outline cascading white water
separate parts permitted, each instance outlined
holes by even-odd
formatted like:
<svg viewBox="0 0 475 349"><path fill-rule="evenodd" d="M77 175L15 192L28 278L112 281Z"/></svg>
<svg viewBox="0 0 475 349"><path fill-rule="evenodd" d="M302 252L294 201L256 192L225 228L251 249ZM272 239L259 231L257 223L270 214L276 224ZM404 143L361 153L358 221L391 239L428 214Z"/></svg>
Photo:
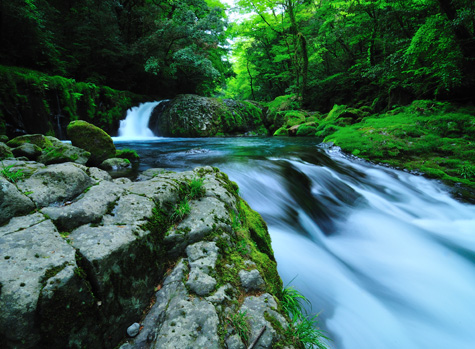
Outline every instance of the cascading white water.
<svg viewBox="0 0 475 349"><path fill-rule="evenodd" d="M126 119L120 121L120 126L118 132L118 137L114 138L114 140L132 140L149 139L157 137L153 133L148 126L151 115L155 107L159 105L162 101L157 102L148 102L138 105L140 106L133 107L127 111Z"/></svg>

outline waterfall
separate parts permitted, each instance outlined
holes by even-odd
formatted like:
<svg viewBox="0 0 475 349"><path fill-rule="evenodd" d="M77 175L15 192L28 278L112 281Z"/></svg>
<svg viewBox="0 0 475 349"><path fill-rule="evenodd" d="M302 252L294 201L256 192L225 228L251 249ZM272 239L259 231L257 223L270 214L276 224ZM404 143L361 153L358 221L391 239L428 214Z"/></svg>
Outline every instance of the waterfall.
<svg viewBox="0 0 475 349"><path fill-rule="evenodd" d="M164 101L158 101L154 102L148 102L138 105L140 106L133 107L127 111L126 119L120 121L120 126L118 132L118 137L113 138L116 140L130 140L151 139L156 137L149 127L149 121L154 108Z"/></svg>

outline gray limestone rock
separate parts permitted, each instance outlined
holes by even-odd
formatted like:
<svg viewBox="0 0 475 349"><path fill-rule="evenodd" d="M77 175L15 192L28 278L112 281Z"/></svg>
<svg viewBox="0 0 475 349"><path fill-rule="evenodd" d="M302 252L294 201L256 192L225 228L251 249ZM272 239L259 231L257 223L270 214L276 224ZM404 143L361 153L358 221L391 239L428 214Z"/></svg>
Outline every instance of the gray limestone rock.
<svg viewBox="0 0 475 349"><path fill-rule="evenodd" d="M239 271L239 275L241 282L241 284L246 291L246 292L253 291L260 291L264 289L265 285L265 283L258 270L254 269L250 271L243 270Z"/></svg>
<svg viewBox="0 0 475 349"><path fill-rule="evenodd" d="M88 175L93 179L98 182L105 181L111 181L112 179L112 177L105 171L95 167L89 167L87 171Z"/></svg>
<svg viewBox="0 0 475 349"><path fill-rule="evenodd" d="M36 203L37 207L44 207L54 203L64 202L73 199L87 188L93 184L92 180L83 170L71 163L63 163L65 164L50 165L43 169L37 171L29 178L24 181L18 183L19 188L24 192L33 192L28 196Z"/></svg>
<svg viewBox="0 0 475 349"><path fill-rule="evenodd" d="M256 348L272 348L274 344L278 342L279 338L277 333L270 322L265 318L265 314L271 317L280 324L282 328L287 329L288 324L284 317L279 313L277 311L277 304L273 297L270 294L266 293L258 297L254 296L246 297L240 309L241 313L245 312L248 316L251 332L250 339L251 341L256 338L263 326L266 326L266 330L260 338L256 345Z"/></svg>
<svg viewBox="0 0 475 349"><path fill-rule="evenodd" d="M231 300L231 297L226 293L228 290L232 290L232 286L230 284L226 284L226 285L221 286L213 295L206 297L206 300L216 304L219 304L224 302L224 300Z"/></svg>
<svg viewBox="0 0 475 349"><path fill-rule="evenodd" d="M169 253L171 256L181 254L188 244L199 241L213 231L220 230L230 232L232 229L230 225L230 216L223 202L213 197L204 197L198 202L193 202L190 204L191 210L190 214L174 228L168 232L164 240L165 243L170 246Z"/></svg>
<svg viewBox="0 0 475 349"><path fill-rule="evenodd" d="M32 216L19 218L7 226L2 228L0 235L0 284L2 285L0 295L0 337L4 338L8 346L15 346L34 347L39 339L40 333L36 323L38 300L42 290L52 277L68 266L76 266L75 259L75 250L62 239L52 222L48 220L37 223L40 219L37 214Z"/></svg>
<svg viewBox="0 0 475 349"><path fill-rule="evenodd" d="M243 343L239 335L238 334L234 334L230 336L226 339L226 341L227 349L245 349L246 347Z"/></svg>
<svg viewBox="0 0 475 349"><path fill-rule="evenodd" d="M197 268L204 272L208 274L211 270L215 269L217 259L219 250L215 242L200 242L190 245L186 249L186 253L188 257L191 269Z"/></svg>
<svg viewBox="0 0 475 349"><path fill-rule="evenodd" d="M96 223L100 222L102 218L118 199L121 194L123 194L124 190L111 182L103 181L89 190L78 200L70 204L57 207L45 207L40 211L53 220L58 227L64 231L71 231L79 226L88 223Z"/></svg>
<svg viewBox="0 0 475 349"><path fill-rule="evenodd" d="M159 178L155 178L146 181L132 182L125 186L126 189L132 193L140 195L144 195L152 199L157 203L163 208L170 207L177 203L179 196L177 183L172 180L160 177Z"/></svg>
<svg viewBox="0 0 475 349"><path fill-rule="evenodd" d="M142 225L146 223L148 218L152 217L152 211L156 204L149 198L133 194L128 194L120 197L115 206L109 215L104 216L103 221L104 225L124 225L128 224L136 226Z"/></svg>
<svg viewBox="0 0 475 349"><path fill-rule="evenodd" d="M29 143L25 143L13 149L12 150L13 155L16 157L24 156L31 160L34 160L38 158L42 151L40 147L39 147L34 144Z"/></svg>
<svg viewBox="0 0 475 349"><path fill-rule="evenodd" d="M24 214L31 211L36 207L33 203L28 197L24 195L18 190L16 186L0 176L0 225L6 222L16 215Z"/></svg>
<svg viewBox="0 0 475 349"><path fill-rule="evenodd" d="M207 274L200 270L195 268L196 269L192 269L189 275L189 278L186 284L190 290L200 296L206 296L210 294L215 288L217 283L215 279Z"/></svg>

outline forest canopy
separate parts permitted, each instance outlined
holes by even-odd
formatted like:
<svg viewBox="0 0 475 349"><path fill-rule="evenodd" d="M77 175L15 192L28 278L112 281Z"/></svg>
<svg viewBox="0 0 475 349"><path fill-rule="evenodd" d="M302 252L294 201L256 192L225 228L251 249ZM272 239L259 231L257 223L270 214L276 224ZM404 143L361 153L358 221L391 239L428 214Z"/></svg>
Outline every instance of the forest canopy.
<svg viewBox="0 0 475 349"><path fill-rule="evenodd" d="M192 93L209 94L222 84L230 69L230 65L222 58L226 52L224 48L226 23L224 7L219 1L191 0L78 0L74 1L56 0L10 0L0 1L1 17L1 46L0 63L35 69L51 74L56 74L81 81L104 85L143 94L172 96L177 93Z"/></svg>
<svg viewBox="0 0 475 349"><path fill-rule="evenodd" d="M475 87L475 2L470 0L236 0L233 4L235 23L229 23L225 5L218 0L79 0L75 1L53 0L1 0L0 5L1 47L0 64L25 67L51 74L149 95L171 97L179 93L192 93L268 101L282 95L292 95L299 106L328 112L334 104L370 105L380 109L422 98L466 101L470 99L470 90Z"/></svg>
<svg viewBox="0 0 475 349"><path fill-rule="evenodd" d="M235 56L235 69L237 77L228 83L228 95L237 98L249 98L261 100L271 100L280 95L295 94L303 105L315 109L328 111L336 103L369 105L376 103L383 107L423 98L460 99L470 98L467 91L475 85L475 2L471 0L293 0L239 0L238 5L241 13L253 13L252 17L237 24L232 31L236 41Z"/></svg>

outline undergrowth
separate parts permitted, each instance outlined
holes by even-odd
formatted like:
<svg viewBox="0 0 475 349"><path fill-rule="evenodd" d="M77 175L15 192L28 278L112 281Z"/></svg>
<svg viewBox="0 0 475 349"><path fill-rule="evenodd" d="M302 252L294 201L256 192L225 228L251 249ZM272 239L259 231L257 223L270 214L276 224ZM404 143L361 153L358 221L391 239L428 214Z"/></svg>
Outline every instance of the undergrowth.
<svg viewBox="0 0 475 349"><path fill-rule="evenodd" d="M318 327L318 313L312 316L307 313L305 305L311 306L310 301L293 287L287 286L283 288L282 293L281 303L284 310L289 316L291 320L291 324L286 331L286 335L290 337L295 344L299 343L306 348L313 348L326 349L327 347L323 340L330 340Z"/></svg>

